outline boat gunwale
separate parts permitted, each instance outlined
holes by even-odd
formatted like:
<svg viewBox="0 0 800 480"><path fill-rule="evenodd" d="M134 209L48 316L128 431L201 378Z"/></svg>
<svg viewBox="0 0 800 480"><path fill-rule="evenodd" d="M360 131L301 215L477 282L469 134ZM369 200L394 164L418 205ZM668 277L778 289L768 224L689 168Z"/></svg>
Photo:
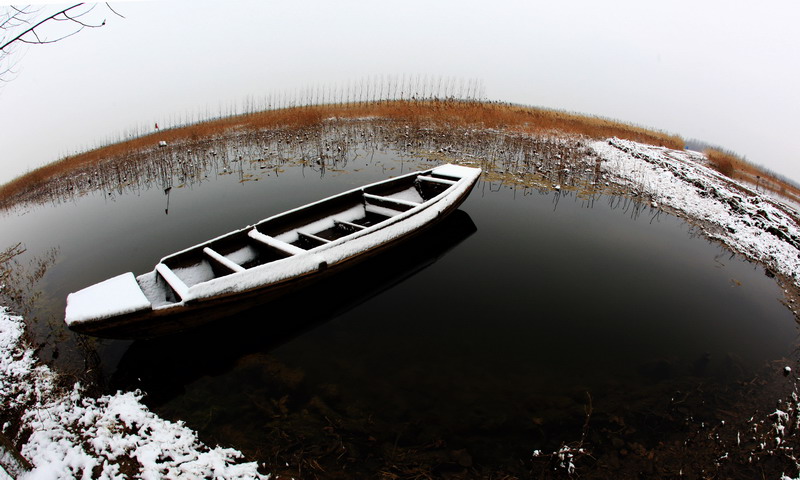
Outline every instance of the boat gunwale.
<svg viewBox="0 0 800 480"><path fill-rule="evenodd" d="M363 185L272 216L251 225L237 229L161 258L157 265L186 253L200 251L219 241L258 230L258 226L346 196L362 193L371 188L394 182L401 183L410 177L433 176L435 170L449 167L464 168L463 175L443 174L454 182L440 192L406 211L402 211L375 224L300 253L252 267L243 272L236 272L197 283L188 288L188 297L179 301L154 306L152 300L149 308L123 313L71 322L66 318L69 328L80 332L112 338L140 338L150 336L133 333L138 324L146 325L158 318L166 320L176 314L181 318L190 312L199 312L198 308L211 308L215 305L234 305L237 297L252 298L256 295L269 297L282 291L291 290L313 278L323 277L348 265L376 254L413 235L424 230L457 208L467 197L477 182L482 172L480 168L446 164ZM315 266L285 276L275 275L272 279L262 273L270 270L277 263L296 261L300 258L304 259L297 263ZM418 223L410 222L407 228L399 227L396 231L381 235L380 232L421 215L430 215ZM350 251L346 248L336 250L355 241L364 243ZM177 331L189 326L185 320L176 325ZM161 327L150 325L152 330L169 330L166 326ZM435 215L422 213L436 206ZM155 269L136 277L137 281L139 277L157 273ZM363 238L374 234L380 235L372 240ZM249 280L242 276L254 271ZM242 287L237 280L247 284ZM442 201L444 206L436 208ZM123 335L114 334L115 330Z"/></svg>
<svg viewBox="0 0 800 480"><path fill-rule="evenodd" d="M271 287L296 278L311 275L322 269L347 262L351 258L365 254L384 242L377 241L372 245L351 255L347 255L330 264L319 254L332 251L349 243L394 226L411 218L449 198L459 190L465 195L470 191L480 174L480 169L465 166L473 171L474 175L467 175L459 178L454 183L432 198L408 210L401 212L365 229L351 233L325 244L309 249L304 252L250 268L245 272L232 273L195 284L188 288L188 298L179 302L161 305L152 309L163 310L182 305L212 301L218 298ZM268 218L250 226L185 250L190 251L196 248L236 233L254 228L258 231L258 225L263 224L270 220L294 213L300 212L306 208L348 195L361 192L373 186L431 173L439 167L435 167L430 169L414 172L356 188ZM236 278L242 278L246 275L254 275L286 264L297 263L302 260L316 266L296 273L241 289L233 287L224 288ZM211 294L203 295L201 290L212 290ZM223 286L215 290L213 286ZM461 193L455 197L462 197Z"/></svg>
<svg viewBox="0 0 800 480"><path fill-rule="evenodd" d="M286 217L340 198L359 193L363 193L365 189L387 183L396 181L430 172L439 167L413 172L403 175L382 180L341 192L313 202L299 206L289 210L281 212L239 229L230 231L206 241L178 251L161 258L159 263L164 263L166 261L190 252L200 247L204 247L221 240L239 233L246 232L254 228L259 231L258 226L281 218ZM431 200L435 199L460 182L456 182ZM428 203L427 201L419 205Z"/></svg>
<svg viewBox="0 0 800 480"><path fill-rule="evenodd" d="M215 243L232 237L238 234L246 234L251 230L255 230L260 233L266 235L259 227L275 221L350 195L367 193L366 190L374 187L393 182L398 182L411 177L418 177L433 173L438 167L434 167L429 169L417 171L354 188L271 216L239 229L231 231L206 241L162 257L158 263L162 264L180 257L211 246ZM328 249L382 229L415 214L445 198L469 177L461 177L435 196L404 211L400 211L396 214L378 223L350 233L324 244L308 249L301 253L283 258L248 269L250 270L308 253L313 253ZM218 277L199 283L207 283L223 277ZM244 272L234 272L228 275L235 275ZM289 230L298 230L303 227Z"/></svg>

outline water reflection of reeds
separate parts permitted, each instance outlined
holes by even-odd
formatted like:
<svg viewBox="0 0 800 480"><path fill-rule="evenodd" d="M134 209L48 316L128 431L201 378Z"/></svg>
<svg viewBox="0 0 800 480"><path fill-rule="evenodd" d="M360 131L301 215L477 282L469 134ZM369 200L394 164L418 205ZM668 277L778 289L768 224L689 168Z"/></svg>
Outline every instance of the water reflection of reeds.
<svg viewBox="0 0 800 480"><path fill-rule="evenodd" d="M33 185L13 197L3 199L1 205L7 209L15 206L70 202L89 194L101 194L109 197L156 188L163 189L166 195L173 188L188 187L205 182L211 176L236 174L240 182L257 181L262 175L279 172L286 165L301 165L323 176L326 171L346 168L348 162L371 158L374 153L390 151L424 158L433 163L452 162L482 166L485 180L543 191L566 188L589 193L606 189L608 180L600 167L600 161L580 138L552 135L538 135L454 127L429 126L382 119L347 120L331 120L300 128L279 128L264 130L233 130L207 138L193 137L160 146L156 143L148 147L111 156L95 164L79 166L64 175Z"/></svg>

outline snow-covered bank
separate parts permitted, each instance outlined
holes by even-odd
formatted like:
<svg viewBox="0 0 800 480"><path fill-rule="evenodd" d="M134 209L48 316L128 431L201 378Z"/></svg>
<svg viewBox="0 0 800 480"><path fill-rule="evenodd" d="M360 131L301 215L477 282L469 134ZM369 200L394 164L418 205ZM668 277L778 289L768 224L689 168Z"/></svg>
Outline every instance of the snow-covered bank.
<svg viewBox="0 0 800 480"><path fill-rule="evenodd" d="M31 432L20 452L32 465L34 469L20 475L14 466L3 461L7 474L27 479L86 478L110 479L135 477L146 479L169 478L213 478L236 479L269 478L258 473L256 463L241 461L241 453L233 449L207 447L197 438L197 434L180 422L176 423L159 418L141 403L141 394L137 392L118 393L94 399L82 396L80 386L76 384L71 392L60 392L55 386L55 376L49 368L38 363L31 348L23 341L24 325L21 317L10 315L5 307L0 307L0 400L7 412L21 411L21 431ZM12 425L8 422L2 426L4 435L12 433ZM0 467L0 479L4 477Z"/></svg>
<svg viewBox="0 0 800 480"><path fill-rule="evenodd" d="M764 264L771 270L789 279L796 287L800 287L800 229L790 207L776 202L745 185L736 182L703 165L704 156L698 152L672 150L618 139L591 143L591 148L603 159L602 168L641 195L652 199L655 204L670 207L698 222L710 238L718 239L735 251Z"/></svg>

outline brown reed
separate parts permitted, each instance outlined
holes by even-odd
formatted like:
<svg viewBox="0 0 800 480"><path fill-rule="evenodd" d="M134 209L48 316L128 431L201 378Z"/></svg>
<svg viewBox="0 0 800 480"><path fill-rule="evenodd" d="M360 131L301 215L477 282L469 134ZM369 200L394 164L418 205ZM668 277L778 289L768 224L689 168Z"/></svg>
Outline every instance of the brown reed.
<svg viewBox="0 0 800 480"><path fill-rule="evenodd" d="M313 105L276 109L215 119L183 127L161 130L129 140L116 143L65 158L32 171L0 187L0 199L10 198L28 189L80 167L96 164L106 159L149 148L161 141L168 143L212 137L233 129L257 130L266 129L295 129L316 125L328 118L346 118L379 117L412 124L443 128L448 127L507 130L532 134L563 133L598 139L617 137L634 141L677 149L684 148L684 140L678 136L609 119L541 108L471 100L442 100L438 99L412 100L405 99ZM712 166L729 177L748 181L779 193L800 197L798 189L740 158L714 150L706 151Z"/></svg>

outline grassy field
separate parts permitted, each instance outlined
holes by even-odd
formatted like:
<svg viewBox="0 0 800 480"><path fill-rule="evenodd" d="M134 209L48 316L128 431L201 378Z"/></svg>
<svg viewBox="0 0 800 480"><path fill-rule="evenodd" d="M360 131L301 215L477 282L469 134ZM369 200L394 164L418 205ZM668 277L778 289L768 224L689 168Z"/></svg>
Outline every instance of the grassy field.
<svg viewBox="0 0 800 480"><path fill-rule="evenodd" d="M0 204L29 189L80 167L95 164L103 160L153 146L160 141L172 142L210 137L232 129L254 130L276 128L299 128L311 126L331 117L346 118L379 117L417 125L448 126L487 129L499 129L536 134L559 132L580 135L596 139L615 137L676 149L684 149L684 140L678 136L602 118L587 116L547 109L477 101L407 100L390 100L287 108L222 118L183 127L158 131L137 138L106 146L65 158L30 172L0 187ZM710 150L707 154L713 167L731 178L745 180L783 195L800 199L800 191L795 187L734 156Z"/></svg>

